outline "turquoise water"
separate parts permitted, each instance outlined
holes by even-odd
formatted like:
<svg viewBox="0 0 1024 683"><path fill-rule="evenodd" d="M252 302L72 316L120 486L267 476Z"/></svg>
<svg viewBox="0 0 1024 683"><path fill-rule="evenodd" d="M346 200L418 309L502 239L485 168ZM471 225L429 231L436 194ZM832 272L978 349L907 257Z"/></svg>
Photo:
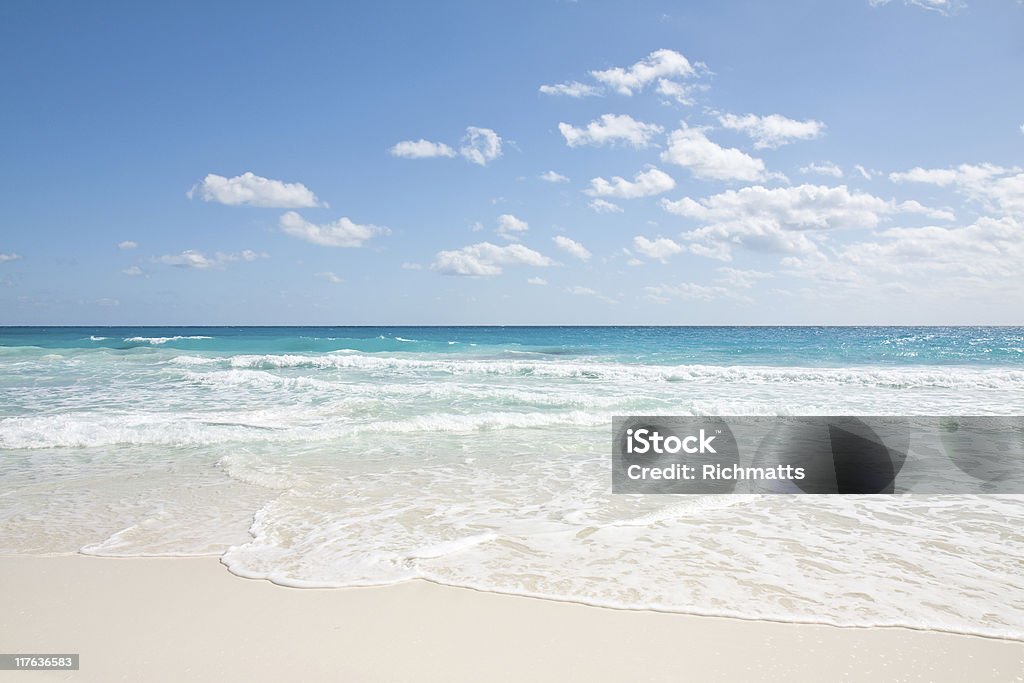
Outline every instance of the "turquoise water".
<svg viewBox="0 0 1024 683"><path fill-rule="evenodd" d="M104 349L127 350L161 345L217 353L323 353L345 348L367 353L425 353L478 357L517 353L558 356L595 356L619 362L640 362L658 364L748 364L808 366L946 364L1024 366L1024 328L1020 327L291 327L0 328L0 346L76 349Z"/></svg>
<svg viewBox="0 0 1024 683"><path fill-rule="evenodd" d="M898 625L1024 639L1024 501L1015 496L767 497L616 496L610 493L609 447L612 415L1024 414L1024 328L523 327L145 328L0 328L0 552L120 556L215 555L235 574L296 586L380 585L421 578L459 586L612 606L857 626ZM911 452L926 457L931 443Z"/></svg>

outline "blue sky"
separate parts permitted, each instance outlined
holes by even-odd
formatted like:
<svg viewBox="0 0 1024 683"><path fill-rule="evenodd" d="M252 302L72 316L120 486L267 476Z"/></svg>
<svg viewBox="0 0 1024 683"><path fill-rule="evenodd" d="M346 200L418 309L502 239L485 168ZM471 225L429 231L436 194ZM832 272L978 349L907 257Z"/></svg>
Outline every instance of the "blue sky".
<svg viewBox="0 0 1024 683"><path fill-rule="evenodd" d="M143 3L7 2L0 6L0 324L1024 324L1024 5L1014 0L838 0L831 2L581 2L511 3Z"/></svg>

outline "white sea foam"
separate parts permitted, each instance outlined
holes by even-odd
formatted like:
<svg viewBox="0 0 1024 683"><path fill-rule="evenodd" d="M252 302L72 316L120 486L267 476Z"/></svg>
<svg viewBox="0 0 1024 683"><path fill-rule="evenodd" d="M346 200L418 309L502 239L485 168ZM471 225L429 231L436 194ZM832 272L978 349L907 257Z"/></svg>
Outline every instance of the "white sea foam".
<svg viewBox="0 0 1024 683"><path fill-rule="evenodd" d="M163 345L170 341L183 340L205 340L214 338L209 336L196 335L186 336L177 335L168 337L149 337L137 336L125 338L123 341L130 343L148 343L152 345Z"/></svg>
<svg viewBox="0 0 1024 683"><path fill-rule="evenodd" d="M487 431L566 426L600 426L609 423L611 416L582 411L548 412L494 412L467 414L436 413L392 420L338 420L330 423L322 414L311 419L306 410L281 410L222 414L100 416L90 413L69 413L51 416L0 418L0 448L11 449L84 448L151 445L190 446L249 442L274 443L331 441L362 434L419 434L453 432L469 433Z"/></svg>
<svg viewBox="0 0 1024 683"><path fill-rule="evenodd" d="M14 492L0 507L3 552L84 552L103 555L219 554L233 573L299 587L377 585L419 578L460 586L610 606L859 626L902 625L1024 640L1024 591L1011 582L1024 562L1024 499L1005 497L964 497L614 496L609 493L608 427L613 414L1002 414L1024 412L1024 370L926 366L824 368L617 363L590 357L494 357L357 352L217 355L212 349L187 353L167 347L136 353L91 349L3 358L5 410L0 420L0 448L5 451L4 483Z"/></svg>
<svg viewBox="0 0 1024 683"><path fill-rule="evenodd" d="M426 359L335 352L321 355L280 354L276 355L235 355L219 361L191 356L174 357L170 362L183 365L221 363L237 368L273 369L292 368L350 369L372 372L500 375L600 380L660 382L718 382L772 384L860 385L896 389L927 387L944 388L979 388L983 389L1024 388L1024 370L961 367L845 368L686 365L664 366L620 363L532 360L508 360Z"/></svg>

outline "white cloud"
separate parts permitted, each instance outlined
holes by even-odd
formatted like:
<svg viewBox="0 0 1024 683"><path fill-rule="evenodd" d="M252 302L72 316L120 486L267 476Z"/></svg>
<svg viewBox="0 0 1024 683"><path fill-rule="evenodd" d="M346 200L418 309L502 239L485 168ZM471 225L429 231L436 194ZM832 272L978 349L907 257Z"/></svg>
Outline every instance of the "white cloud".
<svg viewBox="0 0 1024 683"><path fill-rule="evenodd" d="M874 174L862 165L856 164L854 168L863 178L867 180L871 180Z"/></svg>
<svg viewBox="0 0 1024 683"><path fill-rule="evenodd" d="M570 286L566 288L567 292L574 295L595 295L598 293L596 291L590 288L581 286Z"/></svg>
<svg viewBox="0 0 1024 683"><path fill-rule="evenodd" d="M934 209L926 206L915 200L908 200L894 205L897 212L921 214L933 219L950 221L955 220L956 216L950 209Z"/></svg>
<svg viewBox="0 0 1024 683"><path fill-rule="evenodd" d="M527 280L527 284L538 286L545 286L549 283L545 279L538 277L532 277Z"/></svg>
<svg viewBox="0 0 1024 683"><path fill-rule="evenodd" d="M423 266L417 263L403 262L400 267L405 270L422 270Z"/></svg>
<svg viewBox="0 0 1024 683"><path fill-rule="evenodd" d="M495 232L500 236L511 241L518 241L519 237L518 234L526 232L529 228L528 223L510 214L504 214L499 216L498 221L498 227Z"/></svg>
<svg viewBox="0 0 1024 683"><path fill-rule="evenodd" d="M575 81L568 82L551 85L540 85L539 92L549 95L560 95L574 98L578 98L601 95L601 90L594 86Z"/></svg>
<svg viewBox="0 0 1024 683"><path fill-rule="evenodd" d="M186 195L191 199L197 196L206 201L212 201L231 206L244 205L268 208L306 208L324 206L313 193L301 183L289 183L257 176L249 171L241 175L231 178L213 174L207 175L203 181L192 188Z"/></svg>
<svg viewBox="0 0 1024 683"><path fill-rule="evenodd" d="M1002 298L1013 296L1024 302L1024 283L1020 278L1020 264L1024 258L1024 224L1008 216L999 219L984 217L965 227L945 227L893 228L882 232L872 239L843 246L831 257L821 254L803 258L786 258L781 262L787 274L810 279L829 285L842 284L841 292L871 291L884 293L895 290L913 295L918 303L930 299L944 303L953 298L981 297L989 301L994 294Z"/></svg>
<svg viewBox="0 0 1024 683"><path fill-rule="evenodd" d="M696 201L688 197L676 201L662 200L662 206L670 213L712 223L727 223L751 220L768 219L788 228L806 230L845 228L875 228L882 215L899 211L918 213L932 212L916 202L897 204L864 192L850 191L845 185L831 186L805 184L792 187L768 188L760 185L725 191Z"/></svg>
<svg viewBox="0 0 1024 683"><path fill-rule="evenodd" d="M581 260L586 261L591 258L591 252L584 247L581 243L564 236L559 235L552 238L558 248L575 257Z"/></svg>
<svg viewBox="0 0 1024 683"><path fill-rule="evenodd" d="M550 170L538 176L541 179L551 183L561 183L568 182L569 178L552 170Z"/></svg>
<svg viewBox="0 0 1024 683"><path fill-rule="evenodd" d="M145 274L143 270L137 265L134 265L129 267L122 270L121 273L131 276L141 276Z"/></svg>
<svg viewBox="0 0 1024 683"><path fill-rule="evenodd" d="M569 147L577 147L583 145L601 146L621 142L637 148L644 148L648 146L653 135L663 132L663 128L659 125L640 122L627 115L604 114L597 120L592 121L584 128L578 128L567 123L559 123L559 129Z"/></svg>
<svg viewBox="0 0 1024 683"><path fill-rule="evenodd" d="M683 252L684 248L674 241L668 238L658 238L650 240L643 236L635 236L633 240L634 248L643 255L649 258L661 261L663 263L667 262L667 258L673 255Z"/></svg>
<svg viewBox="0 0 1024 683"><path fill-rule="evenodd" d="M177 267L184 267L198 269L207 269L219 265L218 261L214 258L209 258L199 251L193 250L185 250L179 254L167 255L156 257L155 261L161 263Z"/></svg>
<svg viewBox="0 0 1024 683"><path fill-rule="evenodd" d="M394 145L389 151L393 156L412 159L427 158L452 158L458 154L471 163L484 166L502 155L502 139L494 130L472 126L468 126L457 153L451 146L444 143L430 141L423 139L412 141L402 141Z"/></svg>
<svg viewBox="0 0 1024 683"><path fill-rule="evenodd" d="M547 257L520 244L511 244L504 247L484 242L451 251L442 251L437 254L431 268L445 274L468 276L489 276L502 274L502 265L525 265L537 267L544 267L554 265L553 261Z"/></svg>
<svg viewBox="0 0 1024 683"><path fill-rule="evenodd" d="M0 263L4 263L20 259L22 257L15 253L0 253Z"/></svg>
<svg viewBox="0 0 1024 683"><path fill-rule="evenodd" d="M129 250L136 249L138 246L137 242L130 240L126 240L118 243L117 247L122 250Z"/></svg>
<svg viewBox="0 0 1024 683"><path fill-rule="evenodd" d="M963 164L955 168L941 169L926 169L917 167L905 172L890 173L889 178L896 183L913 182L953 188L973 200L982 203L988 210L999 211L1009 215L1024 216L1024 170L1019 167L1004 167L986 163L977 165Z"/></svg>
<svg viewBox="0 0 1024 683"><path fill-rule="evenodd" d="M800 168L800 172L804 174L815 174L826 175L837 178L843 177L844 173L839 166L829 161L818 163L812 163L806 166Z"/></svg>
<svg viewBox="0 0 1024 683"><path fill-rule="evenodd" d="M178 254L171 254L159 256L151 259L155 262L176 267L197 269L201 270L222 267L228 263L240 261L250 262L259 259L269 258L269 254L262 252L257 253L251 250L245 250L240 253L230 253L216 252L213 256L208 256L202 252L195 250L186 250ZM121 271L131 275L143 274L141 270L134 267Z"/></svg>
<svg viewBox="0 0 1024 683"><path fill-rule="evenodd" d="M619 206L611 202L601 199L593 199L587 204L591 209L597 213L601 214L614 213L622 213L623 209Z"/></svg>
<svg viewBox="0 0 1024 683"><path fill-rule="evenodd" d="M668 148L660 157L664 161L688 168L695 177L703 179L757 181L766 178L764 162L737 149L723 147L709 140L702 129L689 127L684 123L681 128L671 133Z"/></svg>
<svg viewBox="0 0 1024 683"><path fill-rule="evenodd" d="M774 149L797 140L807 140L819 137L824 133L825 123L814 120L799 121L777 114L762 116L751 114L742 115L722 114L717 118L723 127L745 133L755 141L755 149Z"/></svg>
<svg viewBox="0 0 1024 683"><path fill-rule="evenodd" d="M331 271L324 272L319 272L314 275L321 278L333 284L340 284L344 282L344 280Z"/></svg>
<svg viewBox="0 0 1024 683"><path fill-rule="evenodd" d="M603 196L627 199L647 197L663 193L673 189L676 184L673 178L657 168L651 168L646 171L637 173L632 182L618 176L613 176L610 182L601 177L591 179L590 188L584 191L588 195L595 197Z"/></svg>
<svg viewBox="0 0 1024 683"><path fill-rule="evenodd" d="M708 301L725 298L733 299L749 303L751 300L747 297L739 295L726 287L701 285L694 283L685 282L677 285L670 285L666 284L645 287L648 297L659 303L666 303L674 298L690 300Z"/></svg>
<svg viewBox="0 0 1024 683"><path fill-rule="evenodd" d="M388 152L395 157L414 159L424 158L443 157L451 158L456 155L455 150L443 143L432 142L424 139L413 141L402 141L395 144Z"/></svg>
<svg viewBox="0 0 1024 683"><path fill-rule="evenodd" d="M876 227L883 216L898 213L914 213L947 219L953 217L946 212L936 211L915 202L896 203L863 192L851 191L844 185L833 187L806 184L794 187L772 188L753 186L724 192L697 200L687 197L677 201L662 200L662 206L668 212L703 222L703 227L685 234L687 239L718 246L717 259L733 245L741 245L760 250L809 254L819 250L813 240L803 233L839 229L871 229Z"/></svg>
<svg viewBox="0 0 1024 683"><path fill-rule="evenodd" d="M631 95L642 90L649 84L657 79L694 76L696 72L694 66L680 53L667 49L660 49L650 53L647 57L627 68L617 67L605 70L590 71L593 78L622 95Z"/></svg>
<svg viewBox="0 0 1024 683"><path fill-rule="evenodd" d="M496 159L502 155L502 139L496 132L490 129L471 126L466 128L466 135L463 139L459 152L463 157L472 163L483 166Z"/></svg>
<svg viewBox="0 0 1024 683"><path fill-rule="evenodd" d="M279 220L279 226L284 233L311 243L324 246L353 248L362 246L374 236L390 234L390 230L385 227L356 224L347 217L343 217L334 222L321 225L314 224L309 222L296 212L290 211L282 215Z"/></svg>
<svg viewBox="0 0 1024 683"><path fill-rule="evenodd" d="M915 182L946 186L953 184L959 178L965 178L968 173L961 173L954 169L925 169L918 166L906 172L894 172L889 175L890 180L897 183L906 182ZM975 180L983 178L982 176L986 179L1005 170L1000 167L991 167L987 170L980 167L976 167L978 172L972 173Z"/></svg>
<svg viewBox="0 0 1024 683"><path fill-rule="evenodd" d="M1002 277L1018 277L1024 257L1024 226L1010 216L998 219L984 217L969 226L953 228L931 226L916 228L892 228L881 233L880 237L888 242L864 242L847 246L842 253L843 259L856 267L877 269L893 273L912 274L916 272L928 272L945 275L958 273L981 276Z"/></svg>
<svg viewBox="0 0 1024 683"><path fill-rule="evenodd" d="M695 104L692 97L695 87L660 78L656 92L681 104L689 106Z"/></svg>

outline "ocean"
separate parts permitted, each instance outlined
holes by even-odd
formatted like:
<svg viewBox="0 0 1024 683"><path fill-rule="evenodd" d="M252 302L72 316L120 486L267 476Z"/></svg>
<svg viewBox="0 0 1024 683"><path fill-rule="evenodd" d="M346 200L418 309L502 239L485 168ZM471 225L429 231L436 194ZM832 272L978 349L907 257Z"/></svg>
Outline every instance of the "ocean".
<svg viewBox="0 0 1024 683"><path fill-rule="evenodd" d="M1024 640L1024 497L987 495L813 496L648 496L611 494L610 445L612 415L1024 415L1024 328L902 327L323 327L86 328L0 328L0 553L118 556L216 555L236 575L299 587L385 585L417 578L457 586L613 607L851 626L905 626Z"/></svg>

